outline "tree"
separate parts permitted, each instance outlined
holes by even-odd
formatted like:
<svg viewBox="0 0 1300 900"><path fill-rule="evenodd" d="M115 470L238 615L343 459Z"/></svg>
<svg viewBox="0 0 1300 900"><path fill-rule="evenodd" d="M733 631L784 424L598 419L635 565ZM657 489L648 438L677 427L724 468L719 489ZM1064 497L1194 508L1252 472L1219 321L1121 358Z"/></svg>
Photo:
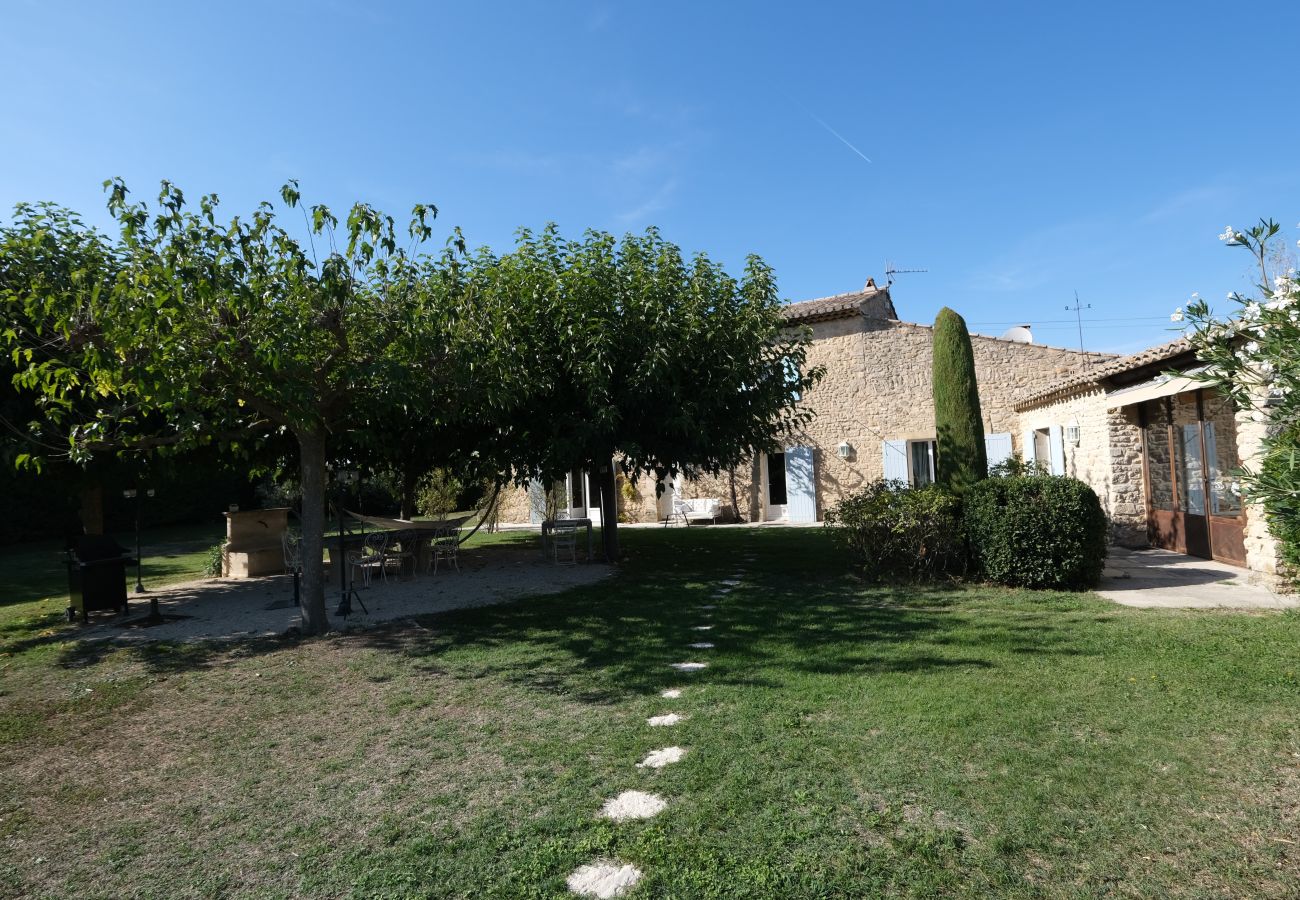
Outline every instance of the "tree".
<svg viewBox="0 0 1300 900"><path fill-rule="evenodd" d="M806 369L807 333L786 327L771 268L752 255L738 281L701 253L688 261L655 230L618 240L606 233L590 231L577 240L565 240L552 225L540 232L520 231L514 252L500 258L481 257L471 276L471 295L510 314L492 316L525 375L491 418L502 425L494 445L501 454L500 468L512 481L551 480L579 467L600 475L603 542L608 560L618 560L616 476L619 469L630 482L651 474L663 479L685 469L717 475L757 452L775 449L780 436L807 423L812 415L800 405L801 395L823 375L820 369Z"/></svg>
<svg viewBox="0 0 1300 900"><path fill-rule="evenodd" d="M972 346L964 318L945 306L937 315L933 331L932 380L937 440L936 482L960 496L969 486L987 476L987 459L979 397Z"/></svg>
<svg viewBox="0 0 1300 900"><path fill-rule="evenodd" d="M73 459L95 450L174 451L219 442L237 451L262 434L285 434L297 443L303 501L303 628L310 634L327 630L322 558L329 442L363 421L402 416L406 397L426 402L453 379L446 377L448 352L439 309L426 286L436 265L416 252L429 236L433 206L416 205L409 229L410 249L399 249L392 219L361 203L352 208L343 230L347 243L340 245L337 219L324 205L304 209L306 247L278 222L274 205L263 202L249 218L217 223L218 197L207 194L192 211L178 188L164 181L155 211L129 201L124 183L105 183L120 235L112 245L92 236L69 213L59 212L60 229L51 231L38 208L21 208L4 253L11 270L3 299L9 319L23 323L3 334L19 364L15 384L38 395L53 421L64 422ZM81 277L62 282L44 277L37 263L50 243L99 246L118 268L111 278ZM280 192L285 208L299 208L298 186L291 181ZM68 398L96 397L90 416L69 404ZM317 258L317 238L329 249Z"/></svg>
<svg viewBox="0 0 1300 900"><path fill-rule="evenodd" d="M1259 276L1257 297L1234 292L1227 296L1233 307L1226 315L1216 315L1207 302L1194 294L1186 309L1175 310L1172 321L1189 323L1189 341L1208 368L1194 377L1225 392L1238 410L1248 412L1253 421L1268 426L1256 464L1238 471L1244 495L1262 506L1272 534L1278 539L1283 557L1295 575L1300 572L1300 389L1300 281L1289 267L1275 274L1274 263L1279 257L1272 242L1282 230L1273 220L1263 220L1245 232L1229 227L1218 237L1229 246L1250 252Z"/></svg>

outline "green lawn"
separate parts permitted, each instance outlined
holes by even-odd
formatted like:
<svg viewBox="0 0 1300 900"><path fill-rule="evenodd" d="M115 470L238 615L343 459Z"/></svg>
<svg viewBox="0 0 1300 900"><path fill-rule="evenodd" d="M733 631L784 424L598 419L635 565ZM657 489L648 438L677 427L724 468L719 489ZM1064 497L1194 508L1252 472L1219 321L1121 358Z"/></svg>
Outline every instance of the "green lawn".
<svg viewBox="0 0 1300 900"><path fill-rule="evenodd" d="M75 645L59 627L16 628L41 602L10 604L0 665L0 893L14 896L565 897L565 875L602 855L636 864L646 875L631 897L1294 897L1300 894L1300 616L1127 610L1090 596L975 588L908 590L865 587L850 575L818 529L691 529L625 531L628 561L615 579L571 592L314 641L120 650ZM603 801L629 788L664 796L669 808L650 821L613 824L596 816ZM686 759L653 774L634 766L650 749L685 746ZM749 551L757 554L742 586L719 601L709 597ZM670 729L647 728L645 718L673 710L689 717ZM718 603L710 633L694 631L701 603ZM702 673L676 674L668 664L692 658L711 662ZM681 700L661 700L659 690L684 686ZM702 638L715 650L685 649Z"/></svg>

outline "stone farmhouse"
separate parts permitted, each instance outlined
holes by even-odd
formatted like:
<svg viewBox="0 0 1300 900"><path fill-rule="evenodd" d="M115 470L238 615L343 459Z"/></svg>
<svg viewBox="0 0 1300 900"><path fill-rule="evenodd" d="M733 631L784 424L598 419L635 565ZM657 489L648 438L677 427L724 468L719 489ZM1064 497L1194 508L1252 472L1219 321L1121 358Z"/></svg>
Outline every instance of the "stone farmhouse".
<svg viewBox="0 0 1300 900"><path fill-rule="evenodd" d="M1075 476L1094 487L1112 521L1115 542L1130 547L1156 546L1248 567L1268 579L1278 570L1276 550L1260 515L1243 508L1229 471L1254 454L1264 427L1238 415L1215 393L1186 378L1167 378L1169 369L1197 370L1191 349L1183 340L1124 357L971 334L990 466L1017 454L1042 463L1050 472ZM826 377L802 399L816 414L804 433L789 437L783 453L757 454L748 464L719 476L683 474L657 491L653 480L620 485L620 519L631 522L665 521L676 499L717 501L706 508L721 521L815 523L842 498L874 480L888 477L920 486L934 480L935 430L931 383L932 327L899 320L889 290L869 280L861 291L789 304L783 312L791 326L811 329L809 364L825 366ZM537 523L554 514L599 519L594 477L577 470L547 491L539 484L503 495L501 523Z"/></svg>

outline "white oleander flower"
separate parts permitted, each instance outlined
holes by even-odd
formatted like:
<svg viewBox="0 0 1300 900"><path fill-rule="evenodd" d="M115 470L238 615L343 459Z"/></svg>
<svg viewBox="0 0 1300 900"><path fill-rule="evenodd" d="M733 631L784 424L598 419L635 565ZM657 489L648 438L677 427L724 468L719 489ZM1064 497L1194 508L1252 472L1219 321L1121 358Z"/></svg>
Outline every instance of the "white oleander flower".
<svg viewBox="0 0 1300 900"><path fill-rule="evenodd" d="M1237 243L1239 240L1239 235L1232 226L1227 226L1224 231L1224 232L1219 235L1219 240L1228 242L1229 243Z"/></svg>
<svg viewBox="0 0 1300 900"><path fill-rule="evenodd" d="M1181 307L1171 314L1170 318L1173 323L1182 322L1184 318L1184 314Z"/></svg>

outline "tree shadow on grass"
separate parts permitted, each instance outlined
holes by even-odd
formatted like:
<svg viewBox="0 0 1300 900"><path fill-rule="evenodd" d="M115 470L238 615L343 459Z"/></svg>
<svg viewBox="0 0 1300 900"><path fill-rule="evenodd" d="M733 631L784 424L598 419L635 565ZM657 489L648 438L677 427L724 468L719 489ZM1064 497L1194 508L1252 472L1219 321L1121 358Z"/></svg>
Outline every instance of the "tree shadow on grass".
<svg viewBox="0 0 1300 900"><path fill-rule="evenodd" d="M1004 653L1076 653L1066 634L1044 617L1035 621L985 623L963 605L969 592L949 586L867 586L827 563L820 533L789 530L782 536L788 544L777 549L761 530L691 536L713 552L684 558L680 554L684 530L640 541L619 580L502 607L451 612L430 621L432 632L421 637L370 632L357 639L411 656L421 665L439 659L441 668L463 678L495 677L530 689L592 703L609 703L701 679L712 685L780 686L796 675L920 674L993 668ZM716 588L739 566L745 567L745 582L720 597ZM707 660L709 668L697 673L678 672L671 663ZM717 645L701 651L688 646L703 639ZM692 627L706 621L714 628L702 633ZM716 605L706 620L700 606Z"/></svg>
<svg viewBox="0 0 1300 900"><path fill-rule="evenodd" d="M625 538L629 558L615 578L555 594L523 598L512 603L419 616L329 636L338 646L399 654L412 661L415 672L465 679L494 678L530 690L592 704L607 704L696 681L725 686L778 687L799 676L930 674L992 668L1023 654L1079 655L1049 611L1010 618L1005 611L973 603L970 590L949 585L871 586L852 576L820 529L717 529L630 531ZM65 634L47 638L64 644L58 664L78 668L97 665L113 653L124 652L151 673L173 673L211 668L297 645L311 646L313 639L265 638L185 643L68 642ZM698 673L677 671L672 663L705 660L710 667ZM742 583L721 596L717 588L743 570ZM693 649L687 645L703 640L716 644L714 649ZM708 622L711 632L693 630Z"/></svg>

